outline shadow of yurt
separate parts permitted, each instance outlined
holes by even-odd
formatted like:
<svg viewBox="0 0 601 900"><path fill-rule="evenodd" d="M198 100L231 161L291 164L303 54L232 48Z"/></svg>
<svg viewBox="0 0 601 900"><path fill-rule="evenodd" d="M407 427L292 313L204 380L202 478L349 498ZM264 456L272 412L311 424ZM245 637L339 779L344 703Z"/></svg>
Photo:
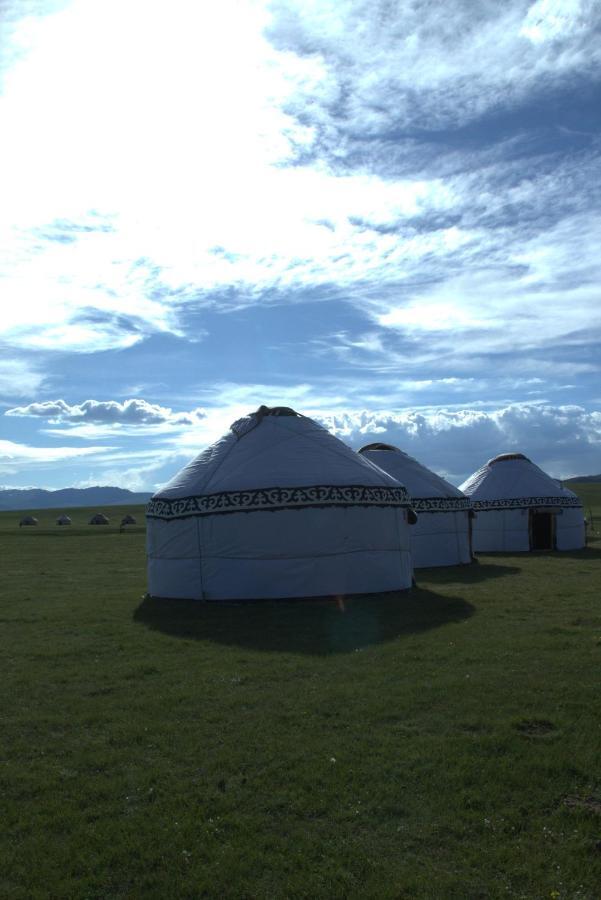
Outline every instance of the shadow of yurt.
<svg viewBox="0 0 601 900"><path fill-rule="evenodd" d="M507 554L491 554L492 559L497 560L506 556L513 564L501 565L486 558L489 554L476 557L470 565L424 568L419 571L419 578L439 584L450 584L469 585L517 574L522 571L521 567L515 565L515 555Z"/></svg>
<svg viewBox="0 0 601 900"><path fill-rule="evenodd" d="M474 614L474 606L461 598L451 598L426 590L415 588L408 592L391 592L374 595L359 595L343 598L314 598L302 600L248 601L240 603L205 602L145 597L134 613L134 620L170 636L212 642L263 651L287 652L317 655L345 653L394 640L404 635L414 634L464 620Z"/></svg>
<svg viewBox="0 0 601 900"><path fill-rule="evenodd" d="M588 545L580 549L565 551L549 551L532 552L531 556L535 557L556 558L563 560L568 559L582 560L583 561L588 560L601 561L601 547L598 543L595 545Z"/></svg>

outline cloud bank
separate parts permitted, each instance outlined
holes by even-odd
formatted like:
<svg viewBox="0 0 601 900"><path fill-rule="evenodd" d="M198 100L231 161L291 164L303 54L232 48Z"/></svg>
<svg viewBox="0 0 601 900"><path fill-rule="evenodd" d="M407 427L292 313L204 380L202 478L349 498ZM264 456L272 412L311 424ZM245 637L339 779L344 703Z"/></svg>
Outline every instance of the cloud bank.
<svg viewBox="0 0 601 900"><path fill-rule="evenodd" d="M206 412L199 408L188 412L174 413L171 409L139 399L129 399L124 402L87 400L79 404L70 405L61 399L53 401L34 402L25 406L8 409L4 415L12 416L41 418L53 424L73 423L78 424L147 425L165 424L174 425L195 425L206 416Z"/></svg>
<svg viewBox="0 0 601 900"><path fill-rule="evenodd" d="M436 407L399 411L302 409L354 449L378 439L398 446L455 483L459 483L490 458L502 452L521 451L555 477L569 477L580 474L597 474L601 457L601 412L591 412L578 405L555 406L539 403L516 403L485 410ZM135 468L137 486L151 489L171 477L182 459L191 458L227 431L231 423L254 407L248 402L200 411L176 412L139 400L121 404L109 401L89 401L72 407L62 401L36 403L9 411L7 415L40 417L70 426L49 433L66 436L72 423L86 422L90 432L70 431L74 435L90 439L112 433L104 430L107 425L126 423L133 427L127 434L132 447L28 448L5 441L4 460L21 458L47 463L87 454L96 454L90 484L107 469L115 479L123 462L130 461L128 480ZM167 427L155 432L153 449L140 449L134 434L156 424ZM282 402L288 402L289 398L281 391ZM289 400L298 399L298 389ZM12 458L8 451L15 448Z"/></svg>
<svg viewBox="0 0 601 900"><path fill-rule="evenodd" d="M545 404L516 404L490 411L438 409L420 412L354 412L319 417L326 428L356 449L365 444L378 440L397 446L437 472L458 483L494 456L502 452L513 451L523 452L551 474L565 478L581 474L596 474L601 467L601 412L589 412L578 406L553 407Z"/></svg>

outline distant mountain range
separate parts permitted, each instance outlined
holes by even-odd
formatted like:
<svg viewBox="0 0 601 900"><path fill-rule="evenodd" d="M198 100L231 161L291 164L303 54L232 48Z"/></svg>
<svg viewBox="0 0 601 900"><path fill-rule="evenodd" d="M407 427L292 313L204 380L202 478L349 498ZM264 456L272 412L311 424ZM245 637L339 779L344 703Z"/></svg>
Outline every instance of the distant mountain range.
<svg viewBox="0 0 601 900"><path fill-rule="evenodd" d="M0 489L0 511L31 509L61 508L145 504L151 497L151 492L132 492L126 489L108 486L99 486L81 489L71 488L50 491L41 489ZM601 483L601 474L597 475L579 476L561 481L564 485L569 486L578 483Z"/></svg>
<svg viewBox="0 0 601 900"><path fill-rule="evenodd" d="M601 482L601 474L596 475L584 476L579 476L564 480L561 482L565 485L572 485L578 483L597 483Z"/></svg>
<svg viewBox="0 0 601 900"><path fill-rule="evenodd" d="M0 489L0 511L29 509L83 507L94 506L102 507L116 505L129 505L146 503L151 498L151 493L144 492L136 493L122 488L106 486L100 486L81 489L71 488L50 491L41 489Z"/></svg>

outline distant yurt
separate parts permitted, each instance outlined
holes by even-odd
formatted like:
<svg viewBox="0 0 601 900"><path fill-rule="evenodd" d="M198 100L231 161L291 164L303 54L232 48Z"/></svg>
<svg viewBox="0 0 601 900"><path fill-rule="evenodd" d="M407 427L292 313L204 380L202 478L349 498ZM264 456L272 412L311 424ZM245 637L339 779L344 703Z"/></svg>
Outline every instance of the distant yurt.
<svg viewBox="0 0 601 900"><path fill-rule="evenodd" d="M60 526L64 526L71 525L72 523L71 518L65 514L59 516L56 521L56 524Z"/></svg>
<svg viewBox="0 0 601 900"><path fill-rule="evenodd" d="M22 518L19 523L19 527L26 526L34 526L38 525L38 520L34 517L29 515Z"/></svg>
<svg viewBox="0 0 601 900"><path fill-rule="evenodd" d="M521 453L504 453L490 460L459 487L471 500L476 516L473 527L473 546L475 551L571 550L583 547L585 543L584 517L582 503L576 494L560 485Z"/></svg>
<svg viewBox="0 0 601 900"><path fill-rule="evenodd" d="M137 524L136 520L133 516L128 514L122 518L120 525L122 527L129 525L135 525Z"/></svg>
<svg viewBox="0 0 601 900"><path fill-rule="evenodd" d="M109 519L102 514L96 514L90 519L89 524L92 525L104 525L109 524Z"/></svg>
<svg viewBox="0 0 601 900"><path fill-rule="evenodd" d="M472 562L471 541L471 502L461 491L398 448L384 443L372 443L361 448L358 452L402 483L407 489L412 507L417 515L417 521L410 532L413 563L415 568L466 564Z"/></svg>
<svg viewBox="0 0 601 900"><path fill-rule="evenodd" d="M263 407L235 422L222 438L202 452L151 498L146 510L149 595L160 597L217 600L304 597L390 591L407 588L413 583L409 539L409 501L405 488L385 472L379 470L314 421L286 407Z"/></svg>

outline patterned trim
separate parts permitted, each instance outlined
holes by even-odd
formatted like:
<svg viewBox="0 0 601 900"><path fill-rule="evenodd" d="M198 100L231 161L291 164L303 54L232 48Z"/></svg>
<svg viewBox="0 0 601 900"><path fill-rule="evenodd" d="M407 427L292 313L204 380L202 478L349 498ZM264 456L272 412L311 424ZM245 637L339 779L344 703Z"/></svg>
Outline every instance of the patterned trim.
<svg viewBox="0 0 601 900"><path fill-rule="evenodd" d="M146 507L146 516L152 518L171 519L241 512L270 511L319 507L370 506L389 507L409 507L411 502L404 487L366 486L318 486L306 487L277 487L238 491L230 491L171 500L152 499Z"/></svg>
<svg viewBox="0 0 601 900"><path fill-rule="evenodd" d="M411 505L414 510L419 513L429 513L455 511L466 511L472 508L472 502L469 497L443 497L417 498L411 497Z"/></svg>
<svg viewBox="0 0 601 900"><path fill-rule="evenodd" d="M533 507L576 508L582 508L582 503L579 497L563 497L559 496L551 497L541 497L535 497L506 499L486 500L472 500L472 505L475 511L479 511L513 509L517 509Z"/></svg>

